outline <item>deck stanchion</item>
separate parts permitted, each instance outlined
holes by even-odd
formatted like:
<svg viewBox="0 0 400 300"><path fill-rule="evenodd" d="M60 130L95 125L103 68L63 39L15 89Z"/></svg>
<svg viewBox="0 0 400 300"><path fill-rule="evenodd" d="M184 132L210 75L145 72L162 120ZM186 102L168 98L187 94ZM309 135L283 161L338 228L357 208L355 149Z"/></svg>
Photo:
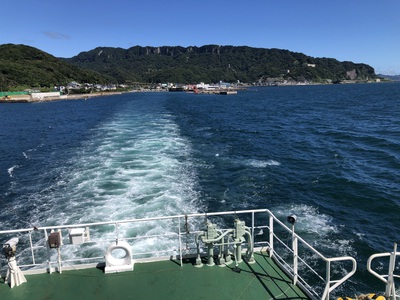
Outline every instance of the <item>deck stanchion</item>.
<svg viewBox="0 0 400 300"><path fill-rule="evenodd" d="M32 231L30 231L29 234L30 250L31 250L32 262L35 266L35 263L36 265L34 252L33 250L32 235Z"/></svg>
<svg viewBox="0 0 400 300"><path fill-rule="evenodd" d="M45 239L45 243L47 251L48 259L47 263L48 267L48 271L50 275L52 273L51 264L51 258L50 249L48 243L48 236L47 231L48 230L44 229Z"/></svg>
<svg viewBox="0 0 400 300"><path fill-rule="evenodd" d="M272 215L269 215L269 248L270 246L269 253L270 257L273 257L274 251L274 232L273 230L274 220Z"/></svg>
<svg viewBox="0 0 400 300"><path fill-rule="evenodd" d="M324 300L329 300L329 296L330 292L329 293L330 287L330 270L331 264L330 260L327 260L326 263L326 271L325 288L324 293L321 299Z"/></svg>
<svg viewBox="0 0 400 300"><path fill-rule="evenodd" d="M394 249L390 256L389 269L385 294L389 299L395 299L396 297L396 293L394 279L394 273L396 257L397 247L397 243L394 243Z"/></svg>
<svg viewBox="0 0 400 300"><path fill-rule="evenodd" d="M182 253L182 247L181 230L181 218L179 215L178 220L178 228L179 244L179 252L180 260L180 264L181 268L183 266Z"/></svg>
<svg viewBox="0 0 400 300"><path fill-rule="evenodd" d="M293 284L296 285L298 280L298 240L294 230L294 224L292 224L292 240L293 258Z"/></svg>
<svg viewBox="0 0 400 300"><path fill-rule="evenodd" d="M297 220L296 216L292 214L287 217L287 221L292 225L291 234L292 232L292 241L293 261L293 284L296 285L298 280L298 238L296 234L295 233L295 224Z"/></svg>
<svg viewBox="0 0 400 300"><path fill-rule="evenodd" d="M254 251L254 243L255 245L254 234L255 229L254 226L255 226L254 219L255 217L254 210L251 215L252 215L252 219L251 232L251 237L253 245L249 245L249 247L251 246Z"/></svg>

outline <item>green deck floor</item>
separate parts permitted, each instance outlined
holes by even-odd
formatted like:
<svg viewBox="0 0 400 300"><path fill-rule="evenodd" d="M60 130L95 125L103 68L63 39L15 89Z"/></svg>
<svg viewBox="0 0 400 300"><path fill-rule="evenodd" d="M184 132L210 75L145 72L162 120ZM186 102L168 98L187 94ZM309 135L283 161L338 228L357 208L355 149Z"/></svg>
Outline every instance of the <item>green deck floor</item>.
<svg viewBox="0 0 400 300"><path fill-rule="evenodd" d="M192 260L185 261L182 268L177 261L166 261L147 263L136 263L132 272L105 274L102 269L87 269L71 271L65 271L61 274L57 273L34 275L26 275L27 282L10 290L8 285L4 284L4 278L0 282L0 299L41 299L169 299L210 299L309 299L299 288L292 285L290 280L265 253L255 253L256 264L248 264L244 262L239 264L240 272L234 272L234 263L225 267L214 266L210 267L205 265L200 268L195 267Z"/></svg>

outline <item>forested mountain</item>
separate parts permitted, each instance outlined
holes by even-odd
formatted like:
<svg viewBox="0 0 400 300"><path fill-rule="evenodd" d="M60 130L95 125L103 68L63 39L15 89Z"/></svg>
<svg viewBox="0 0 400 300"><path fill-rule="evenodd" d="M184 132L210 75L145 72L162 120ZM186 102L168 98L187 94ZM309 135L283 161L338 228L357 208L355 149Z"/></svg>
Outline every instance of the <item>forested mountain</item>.
<svg viewBox="0 0 400 300"><path fill-rule="evenodd" d="M24 87L51 87L57 85L66 85L69 81L106 83L114 80L114 79L94 71L80 68L70 64L40 50L29 46L9 44L0 45L0 86L2 90L9 90L10 88L19 86Z"/></svg>
<svg viewBox="0 0 400 300"><path fill-rule="evenodd" d="M370 80L376 78L373 68L365 64L357 64L350 62L342 62L329 58L315 58L299 53L286 50L255 48L244 46L229 46L208 45L199 47L182 47L178 46L148 47L135 46L128 49L104 47L100 47L65 60L77 66L97 71L115 78L120 82L174 82L178 83L217 82L221 80L228 82L263 82L278 78L284 80L323 82L340 82L344 80Z"/></svg>
<svg viewBox="0 0 400 300"><path fill-rule="evenodd" d="M230 82L258 83L262 84L279 81L336 83L346 80L361 81L372 80L376 78L373 68L365 64L357 64L350 62L342 62L329 58L315 58L299 53L286 50L228 46L208 45L200 47L146 47L136 46L128 49L104 47L100 47L87 52L83 52L72 58L57 58L38 49L23 45L5 44L0 46L0 86L4 91L16 86L25 87L51 87L57 85L65 85L72 80L82 83L132 83L136 82L145 83L197 83L202 82L213 83L221 81Z"/></svg>

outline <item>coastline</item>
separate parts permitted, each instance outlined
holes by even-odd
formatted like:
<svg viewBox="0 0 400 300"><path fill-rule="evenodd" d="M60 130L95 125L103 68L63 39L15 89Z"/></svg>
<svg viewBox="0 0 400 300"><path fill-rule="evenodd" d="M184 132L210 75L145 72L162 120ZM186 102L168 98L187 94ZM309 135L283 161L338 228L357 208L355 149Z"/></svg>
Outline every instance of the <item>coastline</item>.
<svg viewBox="0 0 400 300"><path fill-rule="evenodd" d="M73 94L54 96L44 96L39 98L35 98L30 95L10 95L8 99L0 98L0 103L34 103L55 101L66 100L86 100L90 98L118 95L128 93L156 92L168 92L168 90L152 89L134 89L129 91L107 92L99 92L83 94ZM257 85L253 85L253 87L290 86L299 86L322 85L329 85L331 84L315 83L298 83L294 84L288 83L283 83L285 84L267 85L261 84ZM237 88L229 92L229 90L207 90L197 92L200 94L231 94L235 93L239 90L244 90L248 87L244 88ZM394 82L386 81L370 82L366 82L346 81L341 84L368 84L391 83L396 83ZM194 91L184 91L187 93L194 93Z"/></svg>
<svg viewBox="0 0 400 300"><path fill-rule="evenodd" d="M124 93L128 93L126 92L95 92L97 93L81 94L73 94L48 97L44 97L39 99L34 99L29 95L16 95L10 96L10 99L0 99L0 103L30 103L45 102L61 100L76 100L92 98L99 97L117 95Z"/></svg>

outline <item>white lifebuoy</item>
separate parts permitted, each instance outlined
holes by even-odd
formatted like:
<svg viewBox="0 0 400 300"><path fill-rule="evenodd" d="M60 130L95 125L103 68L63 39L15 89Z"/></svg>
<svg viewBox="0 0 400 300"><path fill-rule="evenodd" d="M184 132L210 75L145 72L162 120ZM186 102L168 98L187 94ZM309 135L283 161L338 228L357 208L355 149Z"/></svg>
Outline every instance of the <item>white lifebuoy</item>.
<svg viewBox="0 0 400 300"><path fill-rule="evenodd" d="M108 246L105 255L105 273L110 273L128 271L133 271L133 264L131 246L127 242L123 241L117 241L119 242L114 242ZM125 251L125 255L120 258L113 256L113 251L120 250Z"/></svg>

